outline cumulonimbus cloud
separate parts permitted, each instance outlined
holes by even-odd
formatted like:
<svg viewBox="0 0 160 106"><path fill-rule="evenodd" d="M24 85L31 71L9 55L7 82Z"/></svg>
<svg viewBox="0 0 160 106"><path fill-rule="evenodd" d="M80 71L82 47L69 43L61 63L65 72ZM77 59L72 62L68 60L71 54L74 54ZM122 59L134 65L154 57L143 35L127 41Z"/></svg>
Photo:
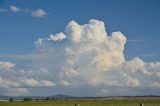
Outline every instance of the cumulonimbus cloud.
<svg viewBox="0 0 160 106"><path fill-rule="evenodd" d="M51 35L47 38L40 38L35 42L36 46L36 51L34 54L26 55L26 57L31 57L28 59L25 58L25 55L18 58L33 62L27 67L25 66L20 68L16 65L18 71L14 71L21 77L17 78L20 80L18 83L16 78L12 77L12 80L19 84L20 87L24 84L32 86L42 86L40 85L50 86L54 88L58 88L62 92L75 95L80 95L85 94L82 96L89 95L137 95L141 95L148 94L145 92L149 91L148 95L149 94L159 94L160 82L160 62L145 62L138 57L136 57L130 60L126 60L124 52L125 46L127 39L120 31L113 32L110 36L106 31L104 22L92 19L91 19L88 24L81 25L74 21L69 22L64 32L59 33L54 35ZM37 80L34 79L35 75L39 79ZM39 56L42 58L34 58ZM30 78L25 78L26 76ZM131 92L131 90L135 92Z"/></svg>

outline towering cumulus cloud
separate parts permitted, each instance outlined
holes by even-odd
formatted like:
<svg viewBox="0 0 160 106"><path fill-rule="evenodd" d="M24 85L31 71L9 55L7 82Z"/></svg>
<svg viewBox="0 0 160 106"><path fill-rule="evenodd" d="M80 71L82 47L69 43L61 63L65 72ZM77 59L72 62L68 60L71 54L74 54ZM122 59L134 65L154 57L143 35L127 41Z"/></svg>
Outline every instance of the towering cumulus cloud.
<svg viewBox="0 0 160 106"><path fill-rule="evenodd" d="M15 56L20 60L24 60L31 61L32 65L31 63L28 67L24 66L19 67L18 65L14 66L10 75L17 73L15 77L13 76L9 79L5 79L2 75L1 80L7 81L11 80L7 87L16 87L25 89L25 92L32 93L36 87L42 87L43 90L45 90L49 87L51 90L48 92L56 93L57 91L68 94L83 96L99 96L116 95L140 95L155 94L159 94L160 84L160 62L154 62L148 63L136 57L128 61L125 58L124 54L125 44L127 40L125 36L120 32L114 32L110 35L107 34L105 27L104 22L92 19L88 24L80 25L74 21L69 22L64 32L61 32L54 35L52 34L47 38L40 38L35 42L36 46L36 53L27 55ZM3 71L7 74L10 71ZM26 87L33 87L28 90Z"/></svg>

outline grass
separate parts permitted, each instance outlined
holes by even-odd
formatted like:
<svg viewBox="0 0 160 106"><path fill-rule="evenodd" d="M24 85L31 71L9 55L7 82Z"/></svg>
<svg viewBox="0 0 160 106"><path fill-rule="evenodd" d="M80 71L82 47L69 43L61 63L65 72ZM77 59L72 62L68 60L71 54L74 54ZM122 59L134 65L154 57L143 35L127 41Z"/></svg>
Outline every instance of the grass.
<svg viewBox="0 0 160 106"><path fill-rule="evenodd" d="M140 106L140 103L144 103L144 106L160 106L160 100L55 100L53 101L32 101L24 102L20 101L14 102L0 102L0 106L75 106L75 104L80 104L80 106Z"/></svg>

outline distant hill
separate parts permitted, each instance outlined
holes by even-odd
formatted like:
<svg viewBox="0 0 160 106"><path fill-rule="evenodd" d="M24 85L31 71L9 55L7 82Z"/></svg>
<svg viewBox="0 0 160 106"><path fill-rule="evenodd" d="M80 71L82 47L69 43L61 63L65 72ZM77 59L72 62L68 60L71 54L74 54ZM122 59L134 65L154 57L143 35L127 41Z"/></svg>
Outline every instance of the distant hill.
<svg viewBox="0 0 160 106"><path fill-rule="evenodd" d="M104 97L78 97L67 95L61 94L57 94L52 96L46 96L48 97L44 96L6 96L0 95L0 100L8 100L9 98L13 98L15 100L23 100L25 98L32 98L34 100L45 100L46 98L53 99L111 99L120 100L124 99L128 100L133 99L160 99L160 96L151 95L139 96L110 96L106 97L108 96Z"/></svg>
<svg viewBox="0 0 160 106"><path fill-rule="evenodd" d="M21 100L25 98L25 97L35 99L44 99L47 97L45 96L6 96L0 95L0 100L3 100L11 98L18 100ZM46 96L49 97L51 99L69 99L76 98L76 97L68 95L58 94L51 96Z"/></svg>
<svg viewBox="0 0 160 106"><path fill-rule="evenodd" d="M6 96L0 95L0 99L3 100L4 99L8 99L9 97L10 96Z"/></svg>

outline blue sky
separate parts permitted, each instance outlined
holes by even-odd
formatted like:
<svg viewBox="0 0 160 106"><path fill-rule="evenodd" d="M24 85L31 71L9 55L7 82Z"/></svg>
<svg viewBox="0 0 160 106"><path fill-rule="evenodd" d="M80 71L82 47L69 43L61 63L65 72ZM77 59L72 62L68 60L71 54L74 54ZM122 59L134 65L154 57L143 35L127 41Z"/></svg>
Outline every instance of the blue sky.
<svg viewBox="0 0 160 106"><path fill-rule="evenodd" d="M0 16L1 18L0 23L0 33L1 37L0 42L1 42L0 47L1 48L0 52L5 53L12 53L17 54L28 53L34 51L35 47L34 46L34 41L39 37L46 37L52 33L57 33L63 30L67 24L70 20L74 20L81 24L87 23L89 19L96 19L104 21L107 26L106 30L110 33L114 31L120 31L125 34L126 38L132 41L127 43L125 53L127 58L131 58L137 55L152 54L160 54L160 49L158 48L160 35L159 26L160 28L160 2L157 0L152 0L130 1L124 0L120 1L110 0L102 0L101 2L97 1L76 1L68 0L70 1L53 0L49 0L45 2L41 0L37 2L38 1L29 1L29 2L25 0L21 1L6 1L1 0L0 4L1 8L5 8L8 9L10 5L14 5L23 9L31 9L31 10L40 8L44 9L47 13L46 17L42 18L38 18L32 17L29 13L25 13L21 12L16 14L11 12L1 13ZM159 56L153 57L143 57L146 61L150 61L159 60ZM134 40L140 41L135 43Z"/></svg>
<svg viewBox="0 0 160 106"><path fill-rule="evenodd" d="M144 66L149 70L150 70L154 67L150 68L152 61L155 67L156 73L160 72L159 71L159 66L155 65L160 63L154 63L160 61L160 47L159 49L160 41L159 43L160 35L160 1L158 0L104 0L98 1L100 0L46 0L48 1L40 0L29 1L27 0L0 0L0 61L9 61L14 63L10 65L11 70L17 70L26 72L26 70L38 70L37 66L41 66L43 62L40 63L38 59L31 59L35 55L38 57L42 49L47 54L49 48L57 49L58 54L63 55L67 57L60 48L66 45L70 47L70 49L74 50L73 44L67 43L71 41L67 41L58 43L53 43L49 42L54 39L56 41L54 37L49 37L50 33L54 35L60 32L65 33L57 36L63 37L67 36L69 40L70 34L66 35L65 29L69 22L73 20L83 27L84 23L89 25L89 20L93 19L101 21L105 24L106 32L109 37L113 32L120 31L126 37L127 41L123 46L125 46L122 52L124 52L124 58L120 57L121 59L117 62L126 62L126 64L130 64L135 61L137 61L148 65ZM70 80L69 78L61 79L57 78L55 79L51 77L47 78L40 75L36 77L33 72L32 75L27 77L31 83L35 77L39 82L39 84L45 85L46 84L53 86L58 85L56 81L61 80L67 85ZM49 65L45 65L41 69L43 71L57 69L55 63L51 64L52 60L48 60L49 57L47 55L44 62L50 62ZM7 78L7 70L6 73L2 72L1 75L2 78ZM49 90L51 88L43 88L49 91L48 94L52 93L56 93L57 89L53 92ZM59 63L63 64L65 59L61 56ZM20 78L23 87L26 78ZM67 93L70 91L63 88L61 92ZM56 79L55 84L47 82L49 80L54 81ZM125 92L121 93L117 91L117 95L121 95L125 94ZM134 77L123 75L129 79ZM133 83L139 85L139 83L133 78L135 83ZM3 64L1 70L6 70ZM76 64L81 64L82 59L80 61ZM41 41L37 39L42 39L42 44L39 42ZM156 93L158 88L154 87ZM0 93L5 94L2 89ZM12 78L15 80L15 84L18 79ZM159 81L159 77L154 80ZM159 82L154 84L159 86ZM86 88L90 89L89 84ZM52 55L57 55L57 53L53 53ZM96 88L92 91L95 91L99 88ZM21 90L25 92L26 88ZM137 95L139 92L141 90L137 90ZM30 90L32 93L35 89ZM42 80L46 78L46 82ZM102 91L106 91L105 89L101 89ZM56 57L50 56L54 59ZM135 77L135 78L139 78L141 76ZM149 79L144 78L145 81ZM67 28L72 31L73 29ZM11 75L15 76L12 72ZM107 62L105 68L108 65ZM56 72L50 72L55 74ZM95 95L101 95L96 93ZM101 46L96 47L102 48ZM38 94L41 95L46 95L44 94ZM109 94L112 95L116 95L116 94ZM82 73L80 74L84 77ZM128 90L128 87L125 88Z"/></svg>

